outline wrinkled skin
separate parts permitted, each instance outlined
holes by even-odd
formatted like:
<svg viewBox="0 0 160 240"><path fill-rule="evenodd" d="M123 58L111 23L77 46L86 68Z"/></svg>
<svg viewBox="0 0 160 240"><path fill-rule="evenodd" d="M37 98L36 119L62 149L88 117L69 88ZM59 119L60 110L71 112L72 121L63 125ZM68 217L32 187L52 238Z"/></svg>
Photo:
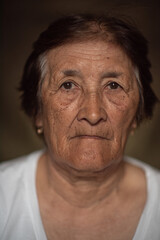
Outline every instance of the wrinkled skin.
<svg viewBox="0 0 160 240"><path fill-rule="evenodd" d="M73 169L87 173L100 171L118 163L122 160L126 141L130 131L136 127L135 117L139 101L139 94L137 82L131 62L124 52L117 46L112 43L108 43L100 41L91 41L78 43L67 44L50 51L47 56L48 62L47 73L42 86L41 98L42 104L42 109L37 117L36 122L36 126L42 126L44 130L44 137L47 145L49 156L53 162L65 169Z"/></svg>

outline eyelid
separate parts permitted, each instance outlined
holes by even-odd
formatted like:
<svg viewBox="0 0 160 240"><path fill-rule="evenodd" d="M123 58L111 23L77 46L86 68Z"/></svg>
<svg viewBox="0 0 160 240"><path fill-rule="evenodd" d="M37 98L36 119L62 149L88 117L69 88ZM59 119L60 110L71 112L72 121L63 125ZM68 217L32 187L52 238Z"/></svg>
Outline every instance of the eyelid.
<svg viewBox="0 0 160 240"><path fill-rule="evenodd" d="M74 83L76 82L71 79L66 79L68 80L64 80L60 83L60 87L64 86L62 85L66 83L71 83L75 85L76 86L78 84Z"/></svg>
<svg viewBox="0 0 160 240"><path fill-rule="evenodd" d="M71 79L66 79L68 80L63 81L60 85L59 89L63 88L66 89L62 86L66 83L71 83L72 85L72 89L76 89L80 87L79 86L75 81ZM71 89L70 88L70 90L71 90Z"/></svg>
<svg viewBox="0 0 160 240"><path fill-rule="evenodd" d="M110 80L105 84L105 88L106 87L113 83L117 84L119 87L123 89L123 85L122 87L121 83L117 82L119 81L114 80Z"/></svg>

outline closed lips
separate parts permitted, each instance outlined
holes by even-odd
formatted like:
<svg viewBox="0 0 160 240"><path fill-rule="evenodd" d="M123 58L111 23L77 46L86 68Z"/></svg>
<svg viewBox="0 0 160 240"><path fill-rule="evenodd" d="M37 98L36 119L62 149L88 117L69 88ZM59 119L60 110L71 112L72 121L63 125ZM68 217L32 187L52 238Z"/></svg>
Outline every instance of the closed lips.
<svg viewBox="0 0 160 240"><path fill-rule="evenodd" d="M85 134L81 135L78 135L71 137L71 139L76 138L84 138L97 139L107 139L108 140L106 137L98 135L92 135Z"/></svg>

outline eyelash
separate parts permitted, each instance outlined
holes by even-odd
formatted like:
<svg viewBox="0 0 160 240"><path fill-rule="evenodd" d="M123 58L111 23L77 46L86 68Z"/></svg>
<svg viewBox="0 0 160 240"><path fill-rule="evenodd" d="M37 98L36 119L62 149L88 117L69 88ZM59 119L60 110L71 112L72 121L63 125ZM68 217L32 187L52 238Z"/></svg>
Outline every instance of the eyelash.
<svg viewBox="0 0 160 240"><path fill-rule="evenodd" d="M76 86L73 82L69 81L64 82L60 87L61 88L62 88L67 91L68 91L75 87ZM111 82L106 85L107 89L109 87L110 90L116 90L120 88L122 89L122 86L120 85L116 82ZM66 88L65 86L66 84Z"/></svg>
<svg viewBox="0 0 160 240"><path fill-rule="evenodd" d="M121 88L123 87L116 82L111 82L107 84L107 88L109 86L111 90L115 90L119 88ZM112 89L112 87L113 87L113 88Z"/></svg>
<svg viewBox="0 0 160 240"><path fill-rule="evenodd" d="M66 90L69 90L76 86L73 82L69 81L65 82L59 87L64 89ZM68 88L67 89L67 84L71 86ZM66 84L66 89L65 87Z"/></svg>

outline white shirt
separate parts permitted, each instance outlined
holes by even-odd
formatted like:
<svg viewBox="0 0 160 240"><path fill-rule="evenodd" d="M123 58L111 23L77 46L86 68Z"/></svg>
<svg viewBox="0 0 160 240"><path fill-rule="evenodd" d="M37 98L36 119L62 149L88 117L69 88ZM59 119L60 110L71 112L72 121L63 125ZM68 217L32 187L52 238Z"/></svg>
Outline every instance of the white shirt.
<svg viewBox="0 0 160 240"><path fill-rule="evenodd" d="M37 162L42 152L43 151L38 151L26 156L10 161L1 164L0 169L0 239L3 240L47 240L47 238L43 226L40 214L37 196L36 191L35 181ZM134 240L160 240L160 173L148 165L134 159L126 157L126 161L128 161L135 165L137 165L144 169L146 175L147 183L148 196L146 204L133 239Z"/></svg>

